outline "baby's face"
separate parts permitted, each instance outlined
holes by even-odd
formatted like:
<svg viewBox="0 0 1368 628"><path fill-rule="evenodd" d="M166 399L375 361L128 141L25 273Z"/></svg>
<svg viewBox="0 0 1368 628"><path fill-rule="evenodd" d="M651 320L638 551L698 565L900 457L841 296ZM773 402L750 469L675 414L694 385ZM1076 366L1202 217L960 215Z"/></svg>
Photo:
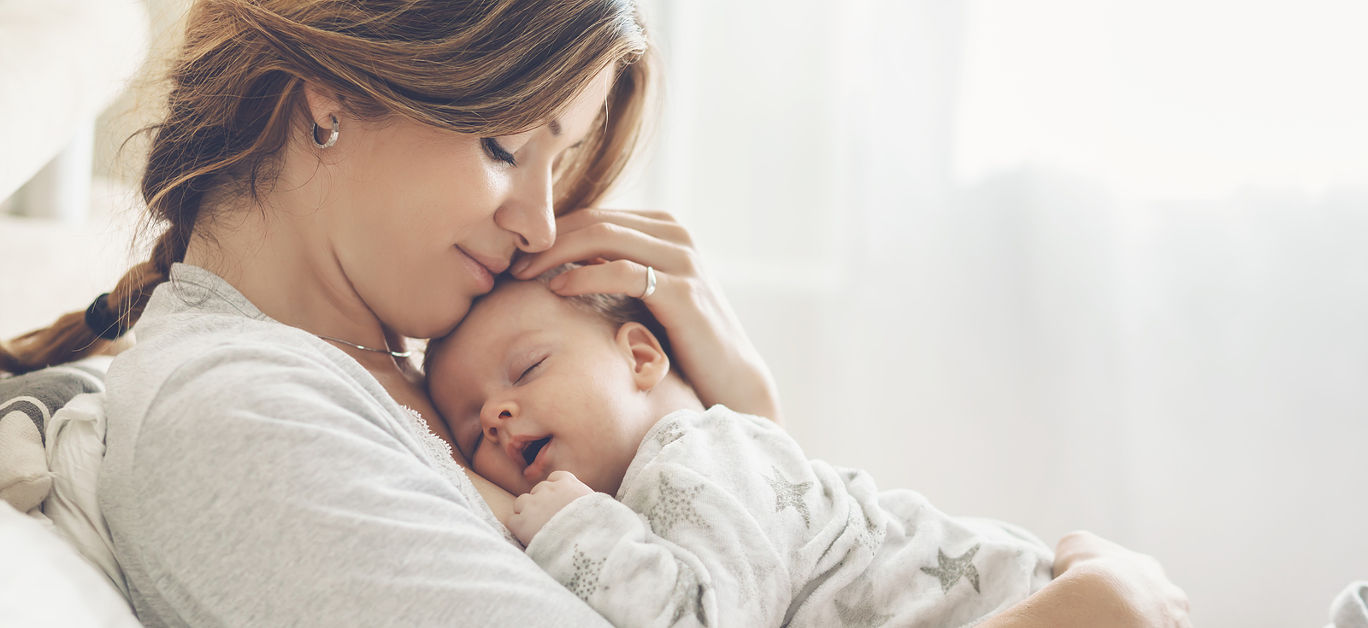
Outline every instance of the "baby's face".
<svg viewBox="0 0 1368 628"><path fill-rule="evenodd" d="M633 377L631 350L623 347L609 323L568 303L536 281L506 283L477 303L453 334L440 342L428 372L430 395L450 427L456 444L476 472L515 494L524 493L556 469L570 471L596 491L614 494L640 442L655 420Z"/></svg>

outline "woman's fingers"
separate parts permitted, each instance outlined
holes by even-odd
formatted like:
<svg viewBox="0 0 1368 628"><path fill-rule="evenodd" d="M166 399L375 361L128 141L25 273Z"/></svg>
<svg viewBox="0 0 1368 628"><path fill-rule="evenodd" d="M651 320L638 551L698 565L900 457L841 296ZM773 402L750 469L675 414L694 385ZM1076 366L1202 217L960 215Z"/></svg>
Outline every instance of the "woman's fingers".
<svg viewBox="0 0 1368 628"><path fill-rule="evenodd" d="M1146 620L1145 625L1190 627L1190 604L1186 593L1169 579L1160 562L1152 556L1133 551L1089 532L1080 531L1067 534L1057 544L1054 568L1056 577L1086 562L1105 565L1113 583L1124 585L1118 591L1129 605L1134 607Z"/></svg>
<svg viewBox="0 0 1368 628"><path fill-rule="evenodd" d="M582 209L557 218L558 238L548 250L521 258L510 270L515 278L528 279L567 262L587 263L552 280L551 288L559 294L615 293L639 297L647 290L647 267L653 269L657 288L645 303L675 341L677 363L706 405L725 403L737 411L779 419L778 395L772 377L723 296L705 276L689 232L668 214L656 212L592 209Z"/></svg>
<svg viewBox="0 0 1368 628"><path fill-rule="evenodd" d="M686 246L692 246L692 239L687 229L679 223L668 213L656 211L602 209L588 208L568 213L557 218L557 227L561 232L574 231L601 222L616 224L623 227L634 229L663 240Z"/></svg>
<svg viewBox="0 0 1368 628"><path fill-rule="evenodd" d="M571 296L587 294L622 294L632 297L642 297L648 286L647 271L644 265L628 260L620 259L609 262L584 266L567 271L553 278L548 285L551 290L562 296ZM656 289L652 297L667 289L664 284L672 280L662 273L656 272Z"/></svg>
<svg viewBox="0 0 1368 628"><path fill-rule="evenodd" d="M1057 544L1055 553L1054 572L1056 578L1079 561L1094 558L1105 552L1115 551L1121 547L1087 531L1075 531L1063 536Z"/></svg>
<svg viewBox="0 0 1368 628"><path fill-rule="evenodd" d="M513 276L524 279L536 276L547 270L568 262L579 262L596 259L618 260L631 259L667 272L680 273L692 273L694 269L691 249L612 222L594 222L578 229L561 232L556 242L550 249L523 259L514 267Z"/></svg>

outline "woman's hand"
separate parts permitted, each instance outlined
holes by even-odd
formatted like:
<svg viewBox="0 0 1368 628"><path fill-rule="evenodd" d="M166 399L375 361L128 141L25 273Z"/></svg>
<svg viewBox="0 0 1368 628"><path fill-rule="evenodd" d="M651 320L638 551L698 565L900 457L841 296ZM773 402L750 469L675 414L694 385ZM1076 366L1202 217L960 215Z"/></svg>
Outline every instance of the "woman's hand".
<svg viewBox="0 0 1368 628"><path fill-rule="evenodd" d="M536 484L528 493L518 496L513 503L513 513L508 523L509 530L526 546L552 517L575 499L592 494L593 490L568 471L558 470L548 475L547 479Z"/></svg>
<svg viewBox="0 0 1368 628"><path fill-rule="evenodd" d="M1056 549L1053 580L1038 592L981 625L996 628L1054 627L1059 626L1118 626L1191 628L1187 595L1167 579L1162 568L1154 558L1130 550L1088 532L1074 532L1062 538Z"/></svg>
<svg viewBox="0 0 1368 628"><path fill-rule="evenodd" d="M1076 569L1096 570L1097 575L1106 579L1146 626L1162 626L1190 627L1189 601L1185 592L1168 580L1160 563L1151 556L1133 551L1086 531L1080 531L1064 536L1057 545L1053 575L1060 577Z"/></svg>
<svg viewBox="0 0 1368 628"><path fill-rule="evenodd" d="M678 365L706 407L720 402L739 412L780 420L777 391L770 373L719 290L706 278L688 231L665 212L582 209L557 218L558 239L550 249L521 259L513 268L513 276L524 280L569 261L589 264L556 277L548 284L555 293L565 296L594 293L616 293L640 298L647 286L647 266L654 268L657 281L655 292L643 301L667 331Z"/></svg>

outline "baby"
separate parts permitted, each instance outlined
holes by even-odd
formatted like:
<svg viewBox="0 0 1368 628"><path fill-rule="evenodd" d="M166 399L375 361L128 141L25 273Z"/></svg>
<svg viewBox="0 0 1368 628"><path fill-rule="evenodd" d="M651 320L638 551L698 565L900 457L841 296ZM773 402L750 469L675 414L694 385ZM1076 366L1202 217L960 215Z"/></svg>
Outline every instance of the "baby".
<svg viewBox="0 0 1368 628"><path fill-rule="evenodd" d="M612 295L561 298L544 286L555 271L533 281L504 280L476 304L454 333L429 345L427 368L431 398L450 426L456 443L475 471L518 496L509 526L536 562L616 625L837 626L955 626L973 624L1024 599L1050 580L1051 550L1027 532L1001 522L946 516L912 490L879 492L868 474L806 458L797 443L771 421L716 406L706 409L686 380L670 369L668 339L640 300Z"/></svg>

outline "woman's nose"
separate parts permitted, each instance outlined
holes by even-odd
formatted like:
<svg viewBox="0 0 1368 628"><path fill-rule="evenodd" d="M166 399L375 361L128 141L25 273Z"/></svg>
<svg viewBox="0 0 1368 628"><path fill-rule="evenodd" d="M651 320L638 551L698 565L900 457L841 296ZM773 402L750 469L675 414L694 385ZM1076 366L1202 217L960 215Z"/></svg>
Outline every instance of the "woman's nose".
<svg viewBox="0 0 1368 628"><path fill-rule="evenodd" d="M548 249L555 241L556 229L553 205L553 179L551 169L547 168L528 173L515 192L495 215L496 222L500 227L513 233L518 237L517 246L522 252L533 253Z"/></svg>

